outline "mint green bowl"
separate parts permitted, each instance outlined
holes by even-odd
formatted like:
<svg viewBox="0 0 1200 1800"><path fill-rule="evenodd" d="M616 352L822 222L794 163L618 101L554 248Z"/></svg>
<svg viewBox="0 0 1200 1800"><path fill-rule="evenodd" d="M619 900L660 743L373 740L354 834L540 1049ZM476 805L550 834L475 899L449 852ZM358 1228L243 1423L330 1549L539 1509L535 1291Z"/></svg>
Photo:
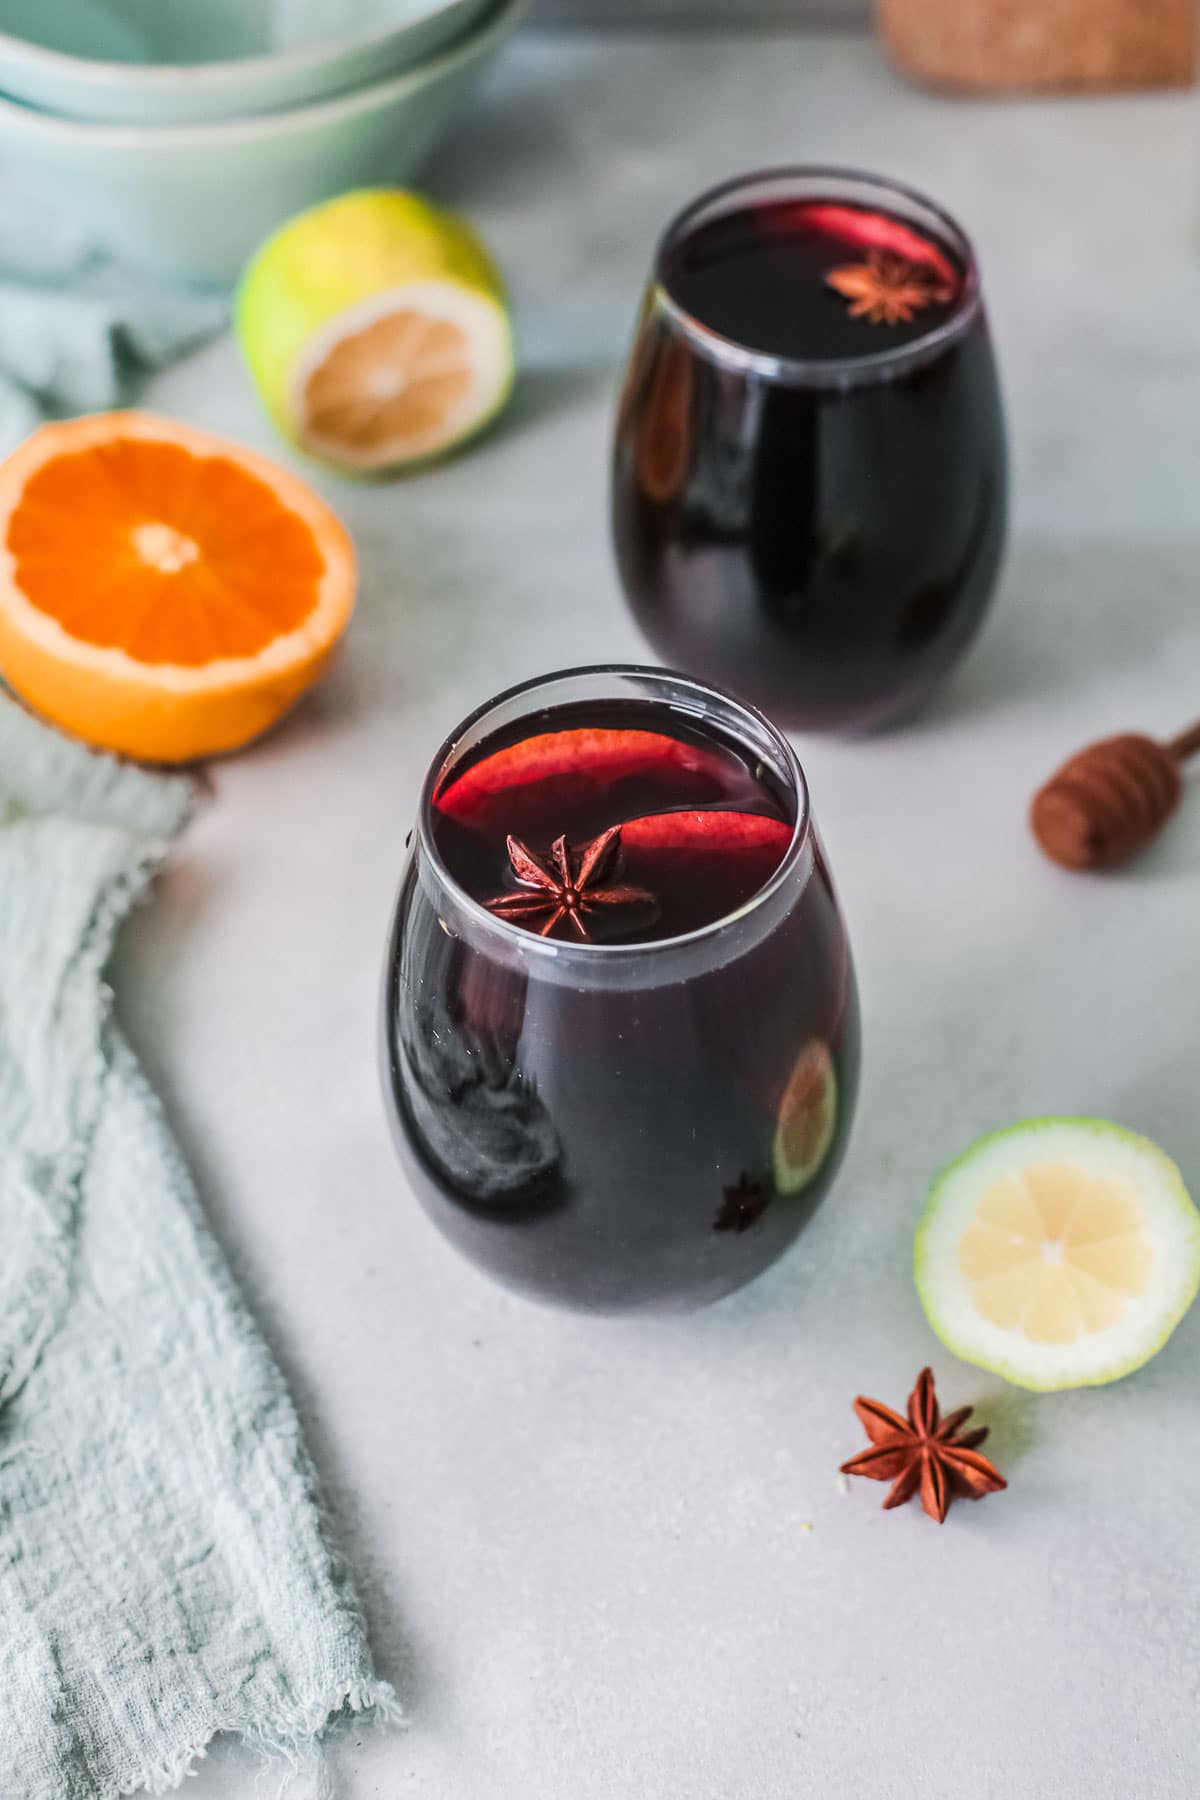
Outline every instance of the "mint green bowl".
<svg viewBox="0 0 1200 1800"><path fill-rule="evenodd" d="M340 0L340 27L335 37L327 32L328 9L314 0L0 0L0 94L57 115L89 121L138 125L195 123L254 116L323 99L416 67L464 35L485 11L489 0Z"/></svg>
<svg viewBox="0 0 1200 1800"><path fill-rule="evenodd" d="M254 249L280 222L313 203L353 188L407 179L468 98L525 8L527 0L502 0L470 36L417 69L360 87L333 100L253 119L199 125L130 127L64 120L0 99L0 155L26 186L43 187L60 207L69 206L99 246L128 261L195 285L231 285Z"/></svg>

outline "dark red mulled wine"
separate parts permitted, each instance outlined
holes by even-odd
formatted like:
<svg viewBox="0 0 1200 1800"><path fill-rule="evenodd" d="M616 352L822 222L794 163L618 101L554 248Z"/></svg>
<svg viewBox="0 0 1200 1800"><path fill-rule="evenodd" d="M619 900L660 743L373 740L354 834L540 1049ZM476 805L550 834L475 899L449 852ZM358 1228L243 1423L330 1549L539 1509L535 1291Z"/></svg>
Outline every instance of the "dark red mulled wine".
<svg viewBox="0 0 1200 1800"><path fill-rule="evenodd" d="M696 1304L743 1284L782 1252L827 1189L842 1154L858 1084L858 1013L849 947L792 751L767 723L717 692L659 671L599 670L560 676L503 698L464 728L431 774L393 928L385 993L385 1079L400 1142L420 1196L438 1224L470 1256L511 1285L556 1301L606 1310Z"/></svg>
<svg viewBox="0 0 1200 1800"><path fill-rule="evenodd" d="M650 942L683 935L729 915L751 900L780 864L796 823L763 765L733 743L679 719L665 733L653 707L628 701L603 708L562 706L483 743L475 759L440 788L433 809L433 839L447 870L465 891L495 914L540 934L572 942L619 943Z"/></svg>
<svg viewBox="0 0 1200 1800"><path fill-rule="evenodd" d="M632 608L655 648L672 663L721 681L798 727L868 728L916 706L957 662L980 625L994 586L1004 539L1007 464L1001 404L976 269L966 238L939 210L904 189L862 177L801 170L729 184L696 202L665 234L617 413L612 517L619 568Z"/></svg>

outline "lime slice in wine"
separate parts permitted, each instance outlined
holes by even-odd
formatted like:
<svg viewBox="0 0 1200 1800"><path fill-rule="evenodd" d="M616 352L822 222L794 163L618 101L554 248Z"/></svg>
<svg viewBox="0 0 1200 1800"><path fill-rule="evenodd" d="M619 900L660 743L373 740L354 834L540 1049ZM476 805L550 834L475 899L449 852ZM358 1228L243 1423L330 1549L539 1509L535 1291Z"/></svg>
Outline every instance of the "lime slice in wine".
<svg viewBox="0 0 1200 1800"><path fill-rule="evenodd" d="M826 1161L836 1131L838 1107L837 1076L828 1047L815 1037L806 1044L795 1063L777 1115L773 1155L776 1188L781 1195L798 1194L812 1182Z"/></svg>

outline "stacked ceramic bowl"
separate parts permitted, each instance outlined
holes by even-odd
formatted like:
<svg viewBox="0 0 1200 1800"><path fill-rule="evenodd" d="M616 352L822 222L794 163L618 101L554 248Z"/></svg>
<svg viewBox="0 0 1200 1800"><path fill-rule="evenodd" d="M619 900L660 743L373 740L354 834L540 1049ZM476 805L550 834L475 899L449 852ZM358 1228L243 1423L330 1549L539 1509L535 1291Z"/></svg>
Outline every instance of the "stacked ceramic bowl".
<svg viewBox="0 0 1200 1800"><path fill-rule="evenodd" d="M303 207L350 188L408 177L473 88L523 9L526 0L0 0L0 180L48 190L89 226L98 244L142 265L197 284L224 284L234 279L251 251L271 228Z"/></svg>

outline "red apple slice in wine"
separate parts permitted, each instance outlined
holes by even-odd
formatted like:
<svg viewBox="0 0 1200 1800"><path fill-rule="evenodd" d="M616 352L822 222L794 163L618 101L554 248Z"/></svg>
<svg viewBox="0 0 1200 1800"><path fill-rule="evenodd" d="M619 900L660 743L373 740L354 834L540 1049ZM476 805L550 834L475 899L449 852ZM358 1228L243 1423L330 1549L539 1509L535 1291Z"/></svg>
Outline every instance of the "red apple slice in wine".
<svg viewBox="0 0 1200 1800"><path fill-rule="evenodd" d="M889 251L907 261L930 269L950 291L951 296L957 293L963 278L948 257L928 238L888 215L835 204L804 205L802 216L805 224L836 236L842 244L859 244L866 251L874 249Z"/></svg>
<svg viewBox="0 0 1200 1800"><path fill-rule="evenodd" d="M732 810L673 811L631 820L621 827L621 879L655 894L661 911L654 936L673 936L701 928L738 910L762 888L781 863L793 835L793 825L777 818Z"/></svg>
<svg viewBox="0 0 1200 1800"><path fill-rule="evenodd" d="M728 796L728 763L703 747L659 733L633 729L581 728L536 735L487 756L443 787L434 802L441 815L502 844L507 835L540 837L547 821L570 820L572 840L584 838L645 811L656 799L661 803L664 779L681 799L701 804Z"/></svg>

